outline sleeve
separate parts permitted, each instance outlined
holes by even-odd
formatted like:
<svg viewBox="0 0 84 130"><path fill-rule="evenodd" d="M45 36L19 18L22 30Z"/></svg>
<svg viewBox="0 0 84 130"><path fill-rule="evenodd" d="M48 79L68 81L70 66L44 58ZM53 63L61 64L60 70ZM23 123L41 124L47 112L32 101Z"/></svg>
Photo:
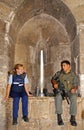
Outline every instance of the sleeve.
<svg viewBox="0 0 84 130"><path fill-rule="evenodd" d="M58 72L56 72L54 76L51 78L54 80L58 79L61 73L59 70Z"/></svg>
<svg viewBox="0 0 84 130"><path fill-rule="evenodd" d="M24 84L30 83L29 82L27 75L26 75L24 80Z"/></svg>
<svg viewBox="0 0 84 130"><path fill-rule="evenodd" d="M78 86L79 84L79 80L77 75L76 77L75 75L74 80L73 82L74 86Z"/></svg>
<svg viewBox="0 0 84 130"><path fill-rule="evenodd" d="M8 84L12 84L12 79L13 75L10 75L8 79Z"/></svg>

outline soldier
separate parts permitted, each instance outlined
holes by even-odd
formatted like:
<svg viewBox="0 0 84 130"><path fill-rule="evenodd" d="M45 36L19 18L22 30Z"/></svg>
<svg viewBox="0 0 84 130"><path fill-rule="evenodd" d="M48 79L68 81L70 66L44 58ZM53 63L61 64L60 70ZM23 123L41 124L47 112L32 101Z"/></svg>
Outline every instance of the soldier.
<svg viewBox="0 0 84 130"><path fill-rule="evenodd" d="M75 118L77 111L77 95L76 91L77 93L78 83L78 78L75 74L75 73L71 71L71 66L69 61L67 60L65 60L61 62L62 71L58 71L60 72L59 75L59 79L62 84L64 87L70 102L70 116L71 114L70 122L72 126L77 126L77 124ZM58 122L58 125L64 125L61 115L62 113L62 100L63 100L61 92L58 91L58 94L57 92L55 98L56 110ZM54 89L58 90L60 86L59 87L59 82L55 82L53 85ZM56 74L55 75L56 77Z"/></svg>

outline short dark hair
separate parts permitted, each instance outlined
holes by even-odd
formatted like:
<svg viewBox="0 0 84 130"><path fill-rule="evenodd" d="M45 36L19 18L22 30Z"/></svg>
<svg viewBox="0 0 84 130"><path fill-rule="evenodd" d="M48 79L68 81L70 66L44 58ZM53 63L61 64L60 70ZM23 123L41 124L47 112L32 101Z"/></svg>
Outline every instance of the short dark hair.
<svg viewBox="0 0 84 130"><path fill-rule="evenodd" d="M61 66L63 63L69 64L67 65L70 65L70 61L66 60L64 60L61 62Z"/></svg>

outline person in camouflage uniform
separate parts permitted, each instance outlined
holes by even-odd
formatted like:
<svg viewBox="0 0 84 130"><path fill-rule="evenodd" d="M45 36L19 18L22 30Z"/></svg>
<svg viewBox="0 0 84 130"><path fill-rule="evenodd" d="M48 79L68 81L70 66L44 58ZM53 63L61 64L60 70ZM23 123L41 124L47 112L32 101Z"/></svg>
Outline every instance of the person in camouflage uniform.
<svg viewBox="0 0 84 130"><path fill-rule="evenodd" d="M59 77L60 82L64 85L65 90L67 93L67 95L70 101L70 116L71 114L70 122L72 126L77 126L77 122L76 122L75 118L77 111L77 95L76 91L77 93L78 83L78 78L75 73L71 71L71 66L69 61L65 60L61 62L61 64L62 70L58 72L54 75L54 78L56 78L56 76L60 76ZM56 110L58 122L58 125L64 125L61 115L62 113L62 100L63 102L62 96L60 92L58 92L55 97ZM57 83L56 83L53 85L54 89L58 89L59 87L58 81Z"/></svg>

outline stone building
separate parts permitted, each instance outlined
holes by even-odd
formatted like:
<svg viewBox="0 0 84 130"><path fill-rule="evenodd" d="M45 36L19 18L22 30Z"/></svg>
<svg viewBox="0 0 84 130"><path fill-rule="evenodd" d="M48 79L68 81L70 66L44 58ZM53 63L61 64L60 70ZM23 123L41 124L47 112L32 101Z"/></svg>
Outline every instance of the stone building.
<svg viewBox="0 0 84 130"><path fill-rule="evenodd" d="M8 71L11 70L16 63L20 63L24 64L27 73L28 73L30 84L30 90L34 95L35 91L35 87L39 87L40 81L39 76L40 78L40 51L43 50L44 52L44 87L48 89L48 92L52 92L51 82L50 81L52 76L56 71L60 69L60 62L65 59L70 60L71 62L73 71L79 76L80 81L78 93L79 91L81 95L81 98L78 98L78 112L77 119L79 123L77 129L83 130L84 126L83 124L84 116L84 91L83 87L84 81L84 68L83 70L84 64L84 48L83 44L84 38L84 0L28 0L0 0L0 122L0 129L3 130L16 129L16 128L12 128L11 123L11 99L8 104L3 105L2 100L5 94L5 90L7 82L8 75ZM36 130L50 130L55 128L60 129L58 126L56 128L55 116L55 112L53 112L54 104L54 99L50 97L46 97L40 98L34 97L30 99L29 106L29 110L30 124L24 126L24 125L20 124L17 129L23 129ZM68 114L67 115L67 119L64 113L64 117L66 125L63 129L71 129L71 127L67 125ZM41 104L39 107L39 103L43 102L44 100L43 107ZM32 109L32 105L36 109L34 110ZM66 104L64 101L64 106L68 106ZM38 112L35 111L39 108ZM66 108L65 112L66 114L67 107ZM21 115L19 120L21 121ZM43 109L41 112L41 108ZM38 114L38 119L37 117Z"/></svg>

